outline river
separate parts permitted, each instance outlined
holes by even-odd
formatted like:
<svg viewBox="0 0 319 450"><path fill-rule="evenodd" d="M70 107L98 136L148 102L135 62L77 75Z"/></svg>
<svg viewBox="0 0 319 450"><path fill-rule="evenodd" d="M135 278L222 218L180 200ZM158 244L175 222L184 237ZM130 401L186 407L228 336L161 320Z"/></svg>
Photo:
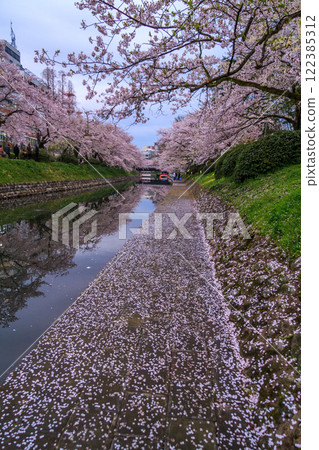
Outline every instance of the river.
<svg viewBox="0 0 319 450"><path fill-rule="evenodd" d="M110 189L88 192L13 208L0 209L0 382L2 382L39 338L70 305L120 249L125 244L125 239L119 237L119 213L152 213L156 207L156 203L163 197L167 188L161 186L151 187L136 185L125 188L119 195ZM79 249L62 243L62 235L58 235L58 242L52 239L52 215L72 202L96 213L91 221L80 226ZM134 219L130 215L127 224L126 240L132 235L131 228L139 228L142 220ZM85 236L92 230L93 218L97 225L92 239L84 243Z"/></svg>

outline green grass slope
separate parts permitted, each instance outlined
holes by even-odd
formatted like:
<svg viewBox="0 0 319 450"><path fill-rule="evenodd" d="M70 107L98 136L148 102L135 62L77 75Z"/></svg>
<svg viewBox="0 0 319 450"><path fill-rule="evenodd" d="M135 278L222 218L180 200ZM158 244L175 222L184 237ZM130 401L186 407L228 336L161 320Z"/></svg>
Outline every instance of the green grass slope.
<svg viewBox="0 0 319 450"><path fill-rule="evenodd" d="M215 181L214 174L210 173L205 175L198 179L198 175L191 177L204 187L213 191L223 199L233 204L242 216L248 223L252 223L261 235L267 235L274 239L278 245L294 258L300 255L301 238L301 169L300 165L293 165L277 170L273 173L259 176L253 179L248 179L239 184L234 183L230 178L222 178Z"/></svg>
<svg viewBox="0 0 319 450"><path fill-rule="evenodd" d="M123 169L100 166L96 166L96 170L91 166L87 164L79 165L63 163L64 162L36 162L32 160L12 160L4 158L0 158L0 184L9 183L34 182L47 181L64 181L69 180L92 179L103 177L108 177L123 176L128 174Z"/></svg>

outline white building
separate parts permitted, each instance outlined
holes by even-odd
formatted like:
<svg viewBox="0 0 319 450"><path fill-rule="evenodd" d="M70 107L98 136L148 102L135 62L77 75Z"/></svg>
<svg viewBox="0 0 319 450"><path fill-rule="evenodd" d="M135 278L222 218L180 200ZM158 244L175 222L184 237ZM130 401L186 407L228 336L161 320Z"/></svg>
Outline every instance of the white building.
<svg viewBox="0 0 319 450"><path fill-rule="evenodd" d="M156 144L152 146L144 146L142 149L142 153L145 159L152 159L158 156L159 156L159 150L157 144Z"/></svg>

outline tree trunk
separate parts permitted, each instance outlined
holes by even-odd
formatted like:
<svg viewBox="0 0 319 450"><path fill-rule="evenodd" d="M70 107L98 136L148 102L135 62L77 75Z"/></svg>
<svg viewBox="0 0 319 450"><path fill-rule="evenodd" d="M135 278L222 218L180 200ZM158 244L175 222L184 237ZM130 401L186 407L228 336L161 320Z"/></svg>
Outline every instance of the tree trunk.
<svg viewBox="0 0 319 450"><path fill-rule="evenodd" d="M295 117L294 126L294 130L300 130L301 128L301 108L300 104L297 104L295 108Z"/></svg>

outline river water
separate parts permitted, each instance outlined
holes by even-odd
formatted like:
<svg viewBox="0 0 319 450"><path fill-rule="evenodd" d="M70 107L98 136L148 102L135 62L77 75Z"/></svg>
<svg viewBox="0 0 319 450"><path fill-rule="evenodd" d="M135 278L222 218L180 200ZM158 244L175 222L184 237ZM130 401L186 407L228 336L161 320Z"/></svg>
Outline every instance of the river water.
<svg viewBox="0 0 319 450"><path fill-rule="evenodd" d="M152 213L157 203L164 195L166 188L161 186L153 187L138 185L129 187L117 195L110 189L88 192L33 204L0 210L0 383L8 375L37 340L72 303L125 243L125 239L119 237L119 213ZM52 215L72 202L86 208L86 212L96 210L95 215L80 227L79 249L61 242L64 236L57 234L58 242L52 239ZM129 216L126 226L126 240L132 236L131 229L140 227L142 221ZM85 243L85 237L93 230L94 237ZM93 225L94 219L97 223L95 232ZM74 242L71 234L70 243Z"/></svg>

